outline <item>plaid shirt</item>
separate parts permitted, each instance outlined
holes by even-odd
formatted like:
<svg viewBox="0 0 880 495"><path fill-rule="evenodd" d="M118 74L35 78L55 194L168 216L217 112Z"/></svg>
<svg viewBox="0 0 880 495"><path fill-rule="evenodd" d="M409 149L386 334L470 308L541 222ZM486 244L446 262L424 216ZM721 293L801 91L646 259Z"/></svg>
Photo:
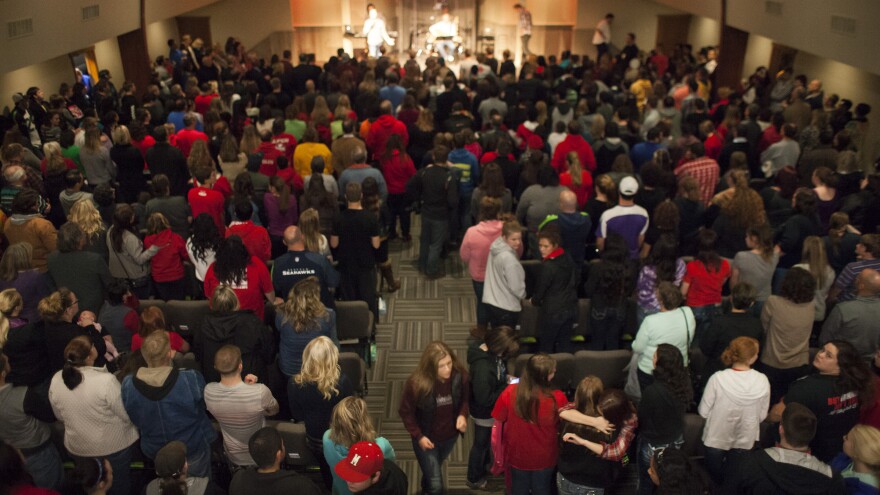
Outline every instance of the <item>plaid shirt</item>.
<svg viewBox="0 0 880 495"><path fill-rule="evenodd" d="M631 443L635 436L635 432L638 426L638 418L634 413L630 418L625 421L615 441L609 444L603 442L599 442L603 447L603 451L599 457L608 460L618 462L623 460ZM570 410L575 410L575 404L571 402L561 408L559 412Z"/></svg>
<svg viewBox="0 0 880 495"><path fill-rule="evenodd" d="M686 162L675 169L674 173L679 180L686 175L693 177L697 182L699 187L701 199L705 205L709 204L714 194L719 178L720 169L718 163L714 160L705 156Z"/></svg>

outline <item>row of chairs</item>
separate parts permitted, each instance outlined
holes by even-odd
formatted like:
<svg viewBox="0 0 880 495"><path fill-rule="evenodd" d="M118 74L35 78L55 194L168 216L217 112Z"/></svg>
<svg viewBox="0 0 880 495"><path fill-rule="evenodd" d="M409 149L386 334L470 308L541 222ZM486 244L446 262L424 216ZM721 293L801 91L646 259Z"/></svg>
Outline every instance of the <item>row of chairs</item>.
<svg viewBox="0 0 880 495"><path fill-rule="evenodd" d="M536 342L540 337L539 308L531 304L530 300L525 300L522 304L522 309L519 320L519 331L521 342L528 344ZM577 316L572 336L571 342L585 342L591 334L590 319L591 303L590 299L579 299L577 306ZM636 301L629 299L626 303L626 318L622 333L634 335L638 329L636 315Z"/></svg>
<svg viewBox="0 0 880 495"><path fill-rule="evenodd" d="M553 386L564 392L574 389L583 378L592 375L600 378L606 388L623 388L626 382L627 374L624 369L630 361L632 354L630 350L622 349L607 351L592 351L582 350L575 353L556 353L550 355L556 362L556 372L552 382ZM521 376L527 362L533 354L525 353L519 355L507 368L513 370L513 376Z"/></svg>

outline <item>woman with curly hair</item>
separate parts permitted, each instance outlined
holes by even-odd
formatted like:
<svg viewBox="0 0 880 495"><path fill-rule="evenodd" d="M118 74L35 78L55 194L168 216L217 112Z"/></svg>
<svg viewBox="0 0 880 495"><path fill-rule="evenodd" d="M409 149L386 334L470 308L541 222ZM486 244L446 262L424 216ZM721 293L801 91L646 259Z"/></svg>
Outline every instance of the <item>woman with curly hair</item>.
<svg viewBox="0 0 880 495"><path fill-rule="evenodd" d="M645 258L644 263L639 273L636 286L637 318L639 325L649 315L660 312L660 304L657 293L658 285L663 282L670 282L679 287L686 272L686 265L683 260L677 257L677 243L675 237L666 234L660 236L656 243L652 246L650 254Z"/></svg>
<svg viewBox="0 0 880 495"><path fill-rule="evenodd" d="M762 324L765 330L765 342L759 370L766 374L771 384L771 403L775 403L786 394L790 384L807 373L809 358L809 338L813 327L816 281L809 272L801 268L789 269L782 281L779 294L770 296L765 303L761 315Z"/></svg>
<svg viewBox="0 0 880 495"><path fill-rule="evenodd" d="M743 170L733 170L726 176L729 189L713 197L712 204L720 208L720 214L712 225L712 229L718 234L718 255L731 260L740 251L748 250L745 240L746 231L751 227L755 227L768 223L760 195L749 186L748 172Z"/></svg>
<svg viewBox="0 0 880 495"><path fill-rule="evenodd" d="M333 409L330 419L329 429L323 433L323 455L328 465L334 466L340 461L346 458L352 445L359 442L372 442L377 444L382 451L386 460L395 460L396 454L390 442L385 437L379 437L364 399L352 396L342 399ZM345 480L340 477L333 471L333 493L339 495L352 495Z"/></svg>
<svg viewBox="0 0 880 495"><path fill-rule="evenodd" d="M320 299L320 286L316 277L308 277L295 284L288 295L286 302L279 306L276 314L275 323L280 335L279 364L282 372L287 376L292 376L299 372L302 362L302 351L310 341L319 336L326 336L338 345L336 326L336 314L334 310L323 305Z"/></svg>
<svg viewBox="0 0 880 495"><path fill-rule="evenodd" d="M287 390L291 414L294 421L304 421L306 430L306 442L320 465L322 477L327 488L331 488L332 483L331 469L323 454L323 436L330 426L331 416L335 406L344 399L353 395L354 391L350 381L341 371L338 361L339 357L338 344L323 335L314 338L306 345L302 353L302 366L287 384Z"/></svg>
<svg viewBox="0 0 880 495"><path fill-rule="evenodd" d="M443 492L442 464L451 452L460 433L466 432L469 409L470 386L468 372L448 345L440 341L434 341L426 347L416 368L405 383L398 412L408 433L411 437L414 452L422 472L421 487L423 494L438 495Z"/></svg>
<svg viewBox="0 0 880 495"><path fill-rule="evenodd" d="M798 403L807 407L816 415L817 422L816 434L810 444L812 455L824 462L828 462L841 451L844 436L859 422L860 408L874 403L874 378L870 368L853 345L842 340L831 340L825 344L815 356L812 363L817 372L792 383L782 400L771 409L769 416L771 422L780 422L786 403Z"/></svg>
<svg viewBox="0 0 880 495"><path fill-rule="evenodd" d="M684 444L684 416L693 401L693 391L689 375L680 349L673 345L664 343L657 346L651 357L654 378L653 383L642 390L642 396L638 406L639 432L637 465L639 474L638 483L638 493L644 495L653 494L653 486L648 471L653 453L660 449L677 448Z"/></svg>
<svg viewBox="0 0 880 495"><path fill-rule="evenodd" d="M681 220L678 207L673 201L666 199L656 206L651 214L651 219L650 224L645 236L645 240L642 246L640 254L641 259L645 259L651 251L652 247L662 235L669 234L675 239L679 239L679 225Z"/></svg>
<svg viewBox="0 0 880 495"><path fill-rule="evenodd" d="M202 213L192 221L192 235L187 239L186 247L189 258L194 267L195 275L200 284L204 283L206 273L210 265L214 263L217 250L219 247L222 238L211 216L206 213Z"/></svg>
<svg viewBox="0 0 880 495"><path fill-rule="evenodd" d="M100 212L95 205L91 198L84 198L73 204L67 217L69 222L77 225L84 235L85 243L81 250L86 251L90 251L101 255L104 260L109 260L109 251L104 239L107 228L103 220Z"/></svg>
<svg viewBox="0 0 880 495"><path fill-rule="evenodd" d="M275 302L275 293L267 267L260 259L249 254L241 239L237 236L230 236L220 242L216 255L215 262L207 269L204 282L204 294L206 298L211 298L217 286L222 284L231 286L235 292L240 302L241 309L252 310L262 321L264 317L265 301Z"/></svg>

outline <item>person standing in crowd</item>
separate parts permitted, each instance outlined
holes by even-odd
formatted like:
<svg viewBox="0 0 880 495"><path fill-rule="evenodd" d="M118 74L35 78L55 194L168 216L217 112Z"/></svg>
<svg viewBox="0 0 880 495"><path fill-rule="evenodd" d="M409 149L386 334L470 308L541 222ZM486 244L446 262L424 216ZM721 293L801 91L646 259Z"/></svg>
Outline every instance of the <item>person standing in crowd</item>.
<svg viewBox="0 0 880 495"><path fill-rule="evenodd" d="M686 298L685 304L693 310L696 320L695 339L697 343L707 332L711 324L712 319L722 313L721 302L722 288L730 273L730 266L727 260L719 257L715 249L717 235L713 230L705 229L699 235L698 251L697 258L687 264L686 272L681 285L681 292Z"/></svg>
<svg viewBox="0 0 880 495"><path fill-rule="evenodd" d="M529 57L534 54L529 49L529 42L531 37L532 21L531 12L525 8L522 4L518 3L512 7L516 10L519 17L518 25L523 53L525 57Z"/></svg>
<svg viewBox="0 0 880 495"><path fill-rule="evenodd" d="M757 227L751 227L746 231L745 240L748 251L738 251L733 260L729 284L731 288L742 282L748 284L756 290L754 312L759 315L764 303L771 294L773 274L778 263L779 254L775 252L773 241L773 230L768 226L764 225Z"/></svg>
<svg viewBox="0 0 880 495"><path fill-rule="evenodd" d="M539 317L542 327L539 333L539 350L546 353L561 352L570 352L573 327L577 317L577 278L579 271L575 269L571 258L565 250L560 247L561 239L558 229L552 227L537 232L538 248L542 258L542 268L531 300L532 304L539 308Z"/></svg>
<svg viewBox="0 0 880 495"><path fill-rule="evenodd" d="M414 175L407 184L407 193L413 198L420 198L422 225L418 261L419 271L431 279L437 279L445 276L445 270L442 266L441 256L444 245L448 240L450 220L456 213L459 202L459 190L455 174L450 170L448 161L449 149L443 146L437 146L432 152L432 163Z"/></svg>
<svg viewBox="0 0 880 495"><path fill-rule="evenodd" d="M670 345L678 348L686 367L688 360L688 350L693 340L696 324L695 317L690 307L682 306L683 297L677 287L669 282L661 282L657 289L660 306L660 312L647 316L643 321L632 344L632 352L641 354L638 363L638 380L642 391L655 380L652 374L655 364L654 358L655 352L660 345Z"/></svg>
<svg viewBox="0 0 880 495"><path fill-rule="evenodd" d="M517 325L522 307L522 301L526 294L525 274L523 266L519 261L518 253L522 251L522 226L515 220L508 220L502 225L501 236L495 239L490 246L483 292L482 301L486 306L489 324L494 327L503 325L513 327Z"/></svg>
<svg viewBox="0 0 880 495"><path fill-rule="evenodd" d="M467 426L467 417L469 413L470 383L468 374L451 349L444 342L436 341L429 344L423 352L418 365L405 384L398 412L407 431L411 435L413 448L422 473L421 488L424 494L437 495L443 492L442 465L451 452L460 433L465 433Z"/></svg>
<svg viewBox="0 0 880 495"><path fill-rule="evenodd" d="M358 442L352 446L346 458L338 462L334 468L335 473L346 482L347 488L351 493L359 493L379 495L406 495L408 488L407 476L393 461L387 458L379 445L371 442Z"/></svg>
<svg viewBox="0 0 880 495"><path fill-rule="evenodd" d="M880 465L880 452L878 448L880 444L880 430L874 427L862 424L857 424L844 437L842 452L837 455L829 464L834 471L840 472L845 484L848 493L873 493L880 490L880 480L877 466Z"/></svg>
<svg viewBox="0 0 880 495"><path fill-rule="evenodd" d="M459 252L461 260L468 265L468 269L471 276L476 297L476 309L477 325L471 332L474 337L481 338L485 335L489 320L488 311L483 299L487 266L490 248L493 242L500 237L503 226L503 221L499 219L501 203L497 198L485 197L481 200L480 207L479 223L467 230L462 241Z"/></svg>
<svg viewBox="0 0 880 495"><path fill-rule="evenodd" d="M557 436L558 412L568 401L560 390L554 390L551 384L556 372L556 361L547 354L539 353L531 356L526 363L519 382L508 385L496 402L491 415L502 430L502 441L505 447L507 468L509 477L508 490L514 495L520 495L552 493L553 476L558 456L558 440Z"/></svg>
<svg viewBox="0 0 880 495"><path fill-rule="evenodd" d="M341 278L340 287L343 299L366 301L377 322L379 316L376 289L376 263L375 250L380 247L379 222L374 214L363 209L361 183L351 182L345 186L345 196L348 208L341 212L333 227L333 234L330 239L330 246L337 250Z"/></svg>
<svg viewBox="0 0 880 495"><path fill-rule="evenodd" d="M640 186L634 177L626 176L619 183L619 204L608 209L602 213L596 235L597 246L601 252L604 247L604 242L610 233L616 233L622 236L627 242L631 259L638 259L647 229L649 225L649 219L647 211L633 202Z"/></svg>
<svg viewBox="0 0 880 495"><path fill-rule="evenodd" d="M615 17L613 13L608 13L597 25L595 29L592 41L592 45L596 48L596 60L602 63L602 56L609 52L611 41L611 26Z"/></svg>
<svg viewBox="0 0 880 495"><path fill-rule="evenodd" d="M736 469L735 456L751 450L760 437L759 425L766 417L770 402L770 385L765 375L751 368L759 357L759 341L750 337L738 337L731 341L721 357L722 364L731 367L713 374L709 379L698 408L699 414L708 420L703 430L702 441L706 448L706 464L716 484L721 485L725 473Z"/></svg>
<svg viewBox="0 0 880 495"><path fill-rule="evenodd" d="M492 429L494 422L491 413L497 399L506 388L510 380L506 361L515 356L519 349L516 330L506 326L496 326L487 332L483 341L474 340L469 344L467 358L471 380L470 412L474 423L474 440L468 459L467 486L472 489L484 489L488 482L487 466L490 459L490 444Z"/></svg>

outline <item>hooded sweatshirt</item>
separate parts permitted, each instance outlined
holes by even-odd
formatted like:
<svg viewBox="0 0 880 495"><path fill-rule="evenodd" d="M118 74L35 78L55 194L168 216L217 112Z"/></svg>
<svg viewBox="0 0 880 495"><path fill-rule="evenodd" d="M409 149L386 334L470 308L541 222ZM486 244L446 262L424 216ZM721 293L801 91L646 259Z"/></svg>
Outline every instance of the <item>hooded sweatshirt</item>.
<svg viewBox="0 0 880 495"><path fill-rule="evenodd" d="M47 262L48 254L56 250L57 232L51 222L38 213L24 215L15 213L6 221L3 231L10 245L21 242L30 243L33 249L33 267L44 274L47 270Z"/></svg>
<svg viewBox="0 0 880 495"><path fill-rule="evenodd" d="M526 290L524 270L515 252L505 241L503 237L498 237L490 246L489 256L485 274L485 283L483 295L483 302L502 309L513 312L521 312L521 301L525 296Z"/></svg>
<svg viewBox="0 0 880 495"><path fill-rule="evenodd" d="M732 471L722 493L729 494L757 494L776 495L791 494L808 495L812 494L843 495L846 491L841 477L828 466L809 454L779 447L750 452L741 458L738 468Z"/></svg>
<svg viewBox="0 0 880 495"><path fill-rule="evenodd" d="M406 126L401 122L390 115L382 115L372 124L366 138L366 144L373 157L378 158L384 152L386 143L392 134L398 134L402 137L404 146L408 146L408 132Z"/></svg>
<svg viewBox="0 0 880 495"><path fill-rule="evenodd" d="M738 449L750 450L760 436L760 423L766 418L769 407L770 393L769 381L765 375L755 370L738 371L731 368L713 374L710 378L699 406L699 414L707 419L703 434L703 442L706 446L723 450Z"/></svg>
<svg viewBox="0 0 880 495"><path fill-rule="evenodd" d="M467 230L462 241L460 248L460 257L468 266L469 273L474 281L481 282L485 281L486 271L490 248L493 242L500 237L503 225L502 220L491 220L481 222Z"/></svg>
<svg viewBox="0 0 880 495"><path fill-rule="evenodd" d="M70 210L76 202L82 199L92 199L93 195L90 193L82 191L70 191L66 189L59 194L59 200L65 215L65 216L69 215Z"/></svg>
<svg viewBox="0 0 880 495"><path fill-rule="evenodd" d="M183 238L168 228L156 234L145 236L144 247L149 250L154 245L160 248L151 261L151 274L154 281L161 283L181 280L184 276L184 267L183 262L188 260L188 254Z"/></svg>
<svg viewBox="0 0 880 495"><path fill-rule="evenodd" d="M506 360L494 355L483 349L483 342L474 341L470 343L467 352L467 360L471 377L471 387L470 410L471 415L480 426L490 426L493 421L491 415L495 402L507 386L507 378L508 372L506 364ZM480 419L487 423L481 424Z"/></svg>

